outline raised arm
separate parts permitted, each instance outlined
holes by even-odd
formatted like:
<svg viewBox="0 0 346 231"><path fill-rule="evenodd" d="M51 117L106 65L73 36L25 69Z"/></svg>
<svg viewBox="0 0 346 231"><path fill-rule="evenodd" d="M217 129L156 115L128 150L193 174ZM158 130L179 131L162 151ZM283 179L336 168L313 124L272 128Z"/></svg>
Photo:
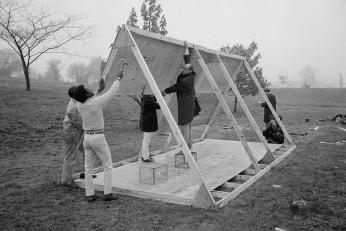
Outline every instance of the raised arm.
<svg viewBox="0 0 346 231"><path fill-rule="evenodd" d="M123 77L123 72L121 71L118 75L118 77L117 77L108 91L101 95L96 97L95 99L96 103L103 107L115 96L119 88L120 81Z"/></svg>

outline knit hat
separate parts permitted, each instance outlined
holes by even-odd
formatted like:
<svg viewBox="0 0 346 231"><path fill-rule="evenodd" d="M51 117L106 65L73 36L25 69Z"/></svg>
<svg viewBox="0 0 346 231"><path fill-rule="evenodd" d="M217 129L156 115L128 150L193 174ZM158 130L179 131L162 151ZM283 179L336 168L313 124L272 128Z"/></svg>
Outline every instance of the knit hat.
<svg viewBox="0 0 346 231"><path fill-rule="evenodd" d="M74 96L75 100L77 100L79 102L84 103L87 99L87 95L88 91L84 88L84 85L79 85L78 87L77 85L75 92L74 91Z"/></svg>
<svg viewBox="0 0 346 231"><path fill-rule="evenodd" d="M68 89L68 94L70 98L74 98L75 92L77 87L75 86L73 86Z"/></svg>

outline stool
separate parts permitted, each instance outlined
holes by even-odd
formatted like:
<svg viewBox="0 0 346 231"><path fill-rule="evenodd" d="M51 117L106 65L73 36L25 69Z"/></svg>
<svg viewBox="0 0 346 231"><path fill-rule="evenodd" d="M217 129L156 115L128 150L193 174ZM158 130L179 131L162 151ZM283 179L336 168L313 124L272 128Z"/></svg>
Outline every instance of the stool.
<svg viewBox="0 0 346 231"><path fill-rule="evenodd" d="M168 167L166 164L154 163L148 163L146 164L142 164L139 168L139 181L140 183L153 185L161 183L168 180Z"/></svg>

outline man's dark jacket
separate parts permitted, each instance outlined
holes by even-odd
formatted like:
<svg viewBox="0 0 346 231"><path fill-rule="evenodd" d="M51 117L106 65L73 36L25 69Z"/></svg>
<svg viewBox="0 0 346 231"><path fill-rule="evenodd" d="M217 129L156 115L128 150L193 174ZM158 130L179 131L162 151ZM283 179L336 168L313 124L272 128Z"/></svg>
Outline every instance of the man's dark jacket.
<svg viewBox="0 0 346 231"><path fill-rule="evenodd" d="M272 113L266 102L265 102L260 105L263 107L264 107L264 122L267 123L269 122L271 117ZM267 96L272 105L275 110L276 110L276 97L273 95L269 93L268 92Z"/></svg>
<svg viewBox="0 0 346 231"><path fill-rule="evenodd" d="M181 72L177 78L176 84L172 86L165 89L165 93L168 94L176 92L177 96L178 110L178 125L185 125L191 123L195 115L195 104L196 100L195 99L194 80L196 76L196 73L192 70L188 70L190 71L185 71Z"/></svg>
<svg viewBox="0 0 346 231"><path fill-rule="evenodd" d="M160 107L159 105L156 101L155 97L150 95L144 95L141 100L141 105L140 126L142 131L145 132L154 132L158 130L158 126L156 110L161 108Z"/></svg>

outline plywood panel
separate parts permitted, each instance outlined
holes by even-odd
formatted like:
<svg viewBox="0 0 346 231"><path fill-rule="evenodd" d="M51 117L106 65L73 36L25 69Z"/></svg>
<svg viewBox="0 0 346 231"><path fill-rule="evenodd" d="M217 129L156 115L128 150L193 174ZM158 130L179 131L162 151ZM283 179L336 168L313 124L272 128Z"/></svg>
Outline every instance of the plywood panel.
<svg viewBox="0 0 346 231"><path fill-rule="evenodd" d="M176 169L174 166L174 151L173 151L154 157L155 163L162 163L168 165L168 181L155 185L139 184L139 167L145 163L139 162L132 163L113 169L113 180L112 185L113 191L135 196L152 198L175 203L173 198L178 198L177 201L182 200L185 204L194 199L199 188L198 183L194 182L194 178L191 170ZM216 188L249 167L251 163L245 152L240 142L234 141L208 139L201 142L194 144L194 149L198 154L197 164L205 180L208 190L212 190ZM264 157L265 151L261 143L249 142L249 146L254 152L257 161ZM93 180L98 189L103 190L103 174L102 172ZM278 149L281 145L270 144L270 148L274 150ZM81 183L84 181L79 179L75 181Z"/></svg>

